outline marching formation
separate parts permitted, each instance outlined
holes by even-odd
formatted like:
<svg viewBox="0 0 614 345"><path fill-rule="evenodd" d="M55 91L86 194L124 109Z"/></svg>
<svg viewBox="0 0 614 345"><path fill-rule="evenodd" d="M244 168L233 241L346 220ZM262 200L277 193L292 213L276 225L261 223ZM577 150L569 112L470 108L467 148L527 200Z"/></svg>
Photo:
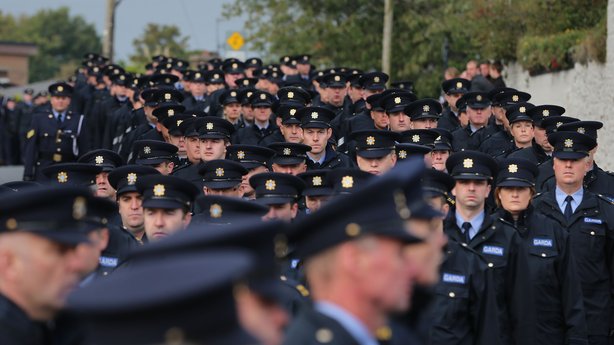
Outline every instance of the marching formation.
<svg viewBox="0 0 614 345"><path fill-rule="evenodd" d="M25 89L22 101L3 108L3 162L24 165L24 179L0 185L0 344L263 344L267 345L334 344L608 344L614 342L614 175L599 168L594 160L603 123L567 116L562 106L530 104L531 94L504 86L497 63L491 76L484 75L474 60L460 76L448 71L441 85L442 99L417 98L409 81L390 81L386 73L345 68L314 70L309 55L283 56L277 64L265 65L260 58L213 60L193 66L181 59L155 55L143 75L131 74L98 54L86 54L83 65L69 81L52 83L44 94Z"/></svg>

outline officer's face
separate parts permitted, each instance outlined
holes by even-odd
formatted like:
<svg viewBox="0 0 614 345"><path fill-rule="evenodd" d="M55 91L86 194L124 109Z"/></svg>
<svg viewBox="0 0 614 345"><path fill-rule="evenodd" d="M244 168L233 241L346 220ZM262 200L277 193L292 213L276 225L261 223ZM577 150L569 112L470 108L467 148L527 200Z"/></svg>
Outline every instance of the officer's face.
<svg viewBox="0 0 614 345"><path fill-rule="evenodd" d="M205 195L214 195L231 197L240 198L243 196L243 189L240 184L234 187L219 189L213 189L205 186L203 189Z"/></svg>
<svg viewBox="0 0 614 345"><path fill-rule="evenodd" d="M227 73L229 74L225 74L225 80L227 85L231 88L235 88L237 87L236 82L237 79L244 78L244 74L242 73Z"/></svg>
<svg viewBox="0 0 614 345"><path fill-rule="evenodd" d="M443 151L439 150L437 151L433 151L429 154L431 154L431 158L432 166L433 168L439 171L445 171L446 169L445 165L450 153L449 151Z"/></svg>
<svg viewBox="0 0 614 345"><path fill-rule="evenodd" d="M356 87L350 86L349 91L348 89L348 94L353 103L361 99L363 99L363 94L362 89Z"/></svg>
<svg viewBox="0 0 614 345"><path fill-rule="evenodd" d="M206 161L214 160L219 159L224 159L226 152L226 142L222 139L205 138L207 139L200 139L200 148L201 160Z"/></svg>
<svg viewBox="0 0 614 345"><path fill-rule="evenodd" d="M199 161L200 161L201 157L200 150L200 141L198 137L187 137L185 140L186 150L186 154L191 163L195 163Z"/></svg>
<svg viewBox="0 0 614 345"><path fill-rule="evenodd" d="M97 197L115 199L115 195L116 191L112 188L108 181L108 172L102 172L96 175L96 190L95 194Z"/></svg>
<svg viewBox="0 0 614 345"><path fill-rule="evenodd" d="M242 178L242 185L244 196L248 197L252 197L253 196L255 191L254 190L249 183L249 179L253 176L257 174L267 172L269 171L267 167L263 166L259 166L257 167L249 170L248 174L244 175Z"/></svg>
<svg viewBox="0 0 614 345"><path fill-rule="evenodd" d="M584 176L589 169L589 163L587 159L583 158L574 160L570 159L560 159L555 157L553 160L553 168L557 185L575 187L580 188L582 184Z"/></svg>
<svg viewBox="0 0 614 345"><path fill-rule="evenodd" d="M295 143L302 143L304 138L303 137L303 130L299 124L282 124L279 128L286 142Z"/></svg>
<svg viewBox="0 0 614 345"><path fill-rule="evenodd" d="M303 162L296 164L282 165L274 163L272 164L272 168L273 172L282 173L293 175L295 176L301 173L305 172L307 167L305 162Z"/></svg>
<svg viewBox="0 0 614 345"><path fill-rule="evenodd" d="M79 270L79 258L76 254L75 247L67 247L51 241L45 238L26 232L17 232L13 233L0 235L0 274L2 278L1 288L4 294L6 289L11 289L16 296L15 301L32 319L44 321L52 319L55 313L64 306L67 296L77 285L80 279Z"/></svg>
<svg viewBox="0 0 614 345"><path fill-rule="evenodd" d="M456 197L457 206L465 208L478 210L484 207L485 200L490 192L491 187L486 180L457 180L455 187L452 192Z"/></svg>
<svg viewBox="0 0 614 345"><path fill-rule="evenodd" d="M325 196L305 196L306 206L309 210L310 212L314 212L321 208L330 198L331 197Z"/></svg>
<svg viewBox="0 0 614 345"><path fill-rule="evenodd" d="M61 96L52 96L51 99L51 105L53 109L57 112L63 112L67 110L70 105L71 101L71 97Z"/></svg>
<svg viewBox="0 0 614 345"><path fill-rule="evenodd" d="M243 116L246 121L250 121L250 122L254 120L254 115L252 107L248 105L246 105L241 107Z"/></svg>
<svg viewBox="0 0 614 345"><path fill-rule="evenodd" d="M406 247L406 251L410 262L415 268L416 274L416 282L425 286L430 286L437 283L439 276L439 269L443 256L442 250L447 241L446 236L437 228L437 222L441 222L441 219L428 220L426 219L410 219L407 223L410 232L415 236L422 238L425 242Z"/></svg>
<svg viewBox="0 0 614 345"><path fill-rule="evenodd" d="M330 87L329 89L328 87L329 100L330 104L331 104L338 107L342 105L343 105L343 100L347 93L347 89L344 87Z"/></svg>
<svg viewBox="0 0 614 345"><path fill-rule="evenodd" d="M145 232L149 240L156 241L166 237L184 229L188 226L191 220L191 213L185 213L180 209L163 209L157 208L153 209L149 208L145 208L144 213L144 220Z"/></svg>
<svg viewBox="0 0 614 345"><path fill-rule="evenodd" d="M429 118L424 118L422 119L413 120L412 119L411 124L412 129L427 129L436 128L437 126L437 119Z"/></svg>
<svg viewBox="0 0 614 345"><path fill-rule="evenodd" d="M206 91L206 87L205 83L201 82L193 82L195 83L190 83L190 90L192 94L192 95L196 96L200 96L199 97L204 95Z"/></svg>
<svg viewBox="0 0 614 345"><path fill-rule="evenodd" d="M552 152L553 148L551 144L549 142L547 138L546 130L542 128L538 127L534 127L534 134L536 143L540 145L545 152Z"/></svg>
<svg viewBox="0 0 614 345"><path fill-rule="evenodd" d="M118 198L118 207L122 222L122 225L129 231L136 235L136 232L140 232L143 230L144 222L142 203L142 196L136 192L128 192L121 194Z"/></svg>
<svg viewBox="0 0 614 345"><path fill-rule="evenodd" d="M405 113L401 112L397 112L393 113L389 113L390 126L390 130L394 132L402 132L410 129L411 119Z"/></svg>
<svg viewBox="0 0 614 345"><path fill-rule="evenodd" d="M298 203L285 203L283 204L279 204L269 205L269 210L267 214L262 217L263 221L277 220L281 220L289 223L295 218L298 211Z"/></svg>
<svg viewBox="0 0 614 345"><path fill-rule="evenodd" d="M499 200L502 208L509 212L514 216L527 209L533 194L529 187L500 187L496 196Z"/></svg>
<svg viewBox="0 0 614 345"><path fill-rule="evenodd" d="M531 144L534 137L534 130L533 123L529 121L519 121L511 124L511 128L510 130L513 137L518 147L525 147Z"/></svg>
<svg viewBox="0 0 614 345"><path fill-rule="evenodd" d="M154 168L163 175L170 175L172 172L174 168L174 162L164 162L155 166Z"/></svg>
<svg viewBox="0 0 614 345"><path fill-rule="evenodd" d="M255 120L261 123L265 123L269 121L270 116L271 112L271 108L268 106L256 106L253 111Z"/></svg>
<svg viewBox="0 0 614 345"><path fill-rule="evenodd" d="M383 111L378 111L372 110L371 113L371 118L373 119L375 127L382 130L387 129L390 124L390 119L388 115L388 114Z"/></svg>
<svg viewBox="0 0 614 345"><path fill-rule="evenodd" d="M224 84L222 83L215 83L211 84L208 84L207 87L207 92L210 94L218 90L223 88L224 86Z"/></svg>
<svg viewBox="0 0 614 345"><path fill-rule="evenodd" d="M387 155L380 158L365 158L358 155L356 157L358 166L360 170L368 172L375 175L379 175L383 174L391 169L395 166L397 158L396 153L392 152Z"/></svg>
<svg viewBox="0 0 614 345"><path fill-rule="evenodd" d="M185 139L183 135L169 135L169 143L172 144L178 148L178 150L177 154L180 156L185 156L186 154L186 150Z"/></svg>
<svg viewBox="0 0 614 345"><path fill-rule="evenodd" d="M77 256L80 258L79 263L79 268L78 270L82 278L86 277L98 267L101 253L107 247L109 239L109 234L108 229L97 229L99 230L90 231L88 234L89 243L79 244L76 248Z"/></svg>
<svg viewBox="0 0 614 345"><path fill-rule="evenodd" d="M290 318L287 311L275 302L268 300L244 287L235 289L235 296L239 321L241 325L246 331L259 340L261 344L281 344L284 337L284 330L288 324Z"/></svg>
<svg viewBox="0 0 614 345"><path fill-rule="evenodd" d="M456 103L460 98L462 95L463 94L453 93L451 94L445 94L444 97L446 101L452 110L456 112L458 111L458 108L456 107Z"/></svg>
<svg viewBox="0 0 614 345"><path fill-rule="evenodd" d="M319 154L323 152L326 148L328 141L332 134L332 129L328 128L304 128L304 138L303 143L312 147L310 152L314 154Z"/></svg>
<svg viewBox="0 0 614 345"><path fill-rule="evenodd" d="M239 103L231 103L224 106L224 115L230 122L234 123L240 117L241 111L241 107Z"/></svg>
<svg viewBox="0 0 614 345"><path fill-rule="evenodd" d="M491 114L491 106L482 109L478 109L467 107L467 113L469 121L472 125L479 128L486 125Z"/></svg>

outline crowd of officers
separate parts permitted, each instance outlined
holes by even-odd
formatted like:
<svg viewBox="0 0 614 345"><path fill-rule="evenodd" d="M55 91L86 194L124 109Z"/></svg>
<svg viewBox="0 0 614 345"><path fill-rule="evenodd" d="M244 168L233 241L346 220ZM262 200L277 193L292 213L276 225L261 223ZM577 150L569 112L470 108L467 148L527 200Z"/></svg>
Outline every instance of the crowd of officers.
<svg viewBox="0 0 614 345"><path fill-rule="evenodd" d="M263 65L261 59L210 61L191 70L188 61L162 56L153 57L145 75L133 75L96 54L86 54L83 66L70 81L53 83L41 102L28 89L19 108L19 133L11 160L25 164L24 179L0 185L0 344L363 344L614 344L614 176L596 166L595 157L600 122L565 116L561 106L530 104L530 94L511 88L488 86L484 77L449 78L442 83L443 101L417 98L408 82L389 82L387 74L346 68L314 71L308 55L284 56L277 65Z"/></svg>

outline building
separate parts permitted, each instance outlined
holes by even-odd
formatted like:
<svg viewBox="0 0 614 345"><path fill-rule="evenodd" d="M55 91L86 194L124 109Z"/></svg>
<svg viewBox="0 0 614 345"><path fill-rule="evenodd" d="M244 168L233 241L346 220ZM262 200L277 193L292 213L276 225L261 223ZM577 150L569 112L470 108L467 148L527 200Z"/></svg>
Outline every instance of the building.
<svg viewBox="0 0 614 345"><path fill-rule="evenodd" d="M38 54L38 49L35 44L6 41L0 41L0 85L8 86L11 85L26 85L29 80L29 57Z"/></svg>

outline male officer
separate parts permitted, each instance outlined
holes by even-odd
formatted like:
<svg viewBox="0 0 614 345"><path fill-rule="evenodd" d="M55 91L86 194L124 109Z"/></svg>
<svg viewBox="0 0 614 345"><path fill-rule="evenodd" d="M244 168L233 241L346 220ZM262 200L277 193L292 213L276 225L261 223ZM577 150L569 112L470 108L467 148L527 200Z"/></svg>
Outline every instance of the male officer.
<svg viewBox="0 0 614 345"><path fill-rule="evenodd" d="M149 175L138 179L136 186L143 199L142 205L144 210L144 228L148 241L157 241L184 229L188 226L191 220L191 208L196 197L200 192L197 187L193 184L180 178L171 176Z"/></svg>
<svg viewBox="0 0 614 345"><path fill-rule="evenodd" d="M301 127L301 123L297 116L298 110L303 107L302 105L286 104L279 104L274 111L277 117L276 121L284 141L291 143L302 143L304 139L303 136L303 130Z"/></svg>
<svg viewBox="0 0 614 345"><path fill-rule="evenodd" d="M416 96L412 93L408 92L395 92L382 97L379 101L385 109L389 119L390 131L399 133L411 129L411 119L404 111L405 107L416 100Z"/></svg>
<svg viewBox="0 0 614 345"><path fill-rule="evenodd" d="M199 148L201 156L201 161L205 162L218 159L224 159L226 153L226 149L230 144L230 139L232 134L235 130L234 126L229 121L217 117L210 116L203 118L205 119L204 123L197 123L202 126L198 129L199 134L198 136L200 141Z"/></svg>
<svg viewBox="0 0 614 345"><path fill-rule="evenodd" d="M159 175L158 171L152 167L136 165L127 165L115 169L108 175L109 183L116 191L116 199L118 206L118 210L121 220L121 227L127 232L141 245L147 241L144 229L144 219L142 203L142 197L139 193L135 185L140 177L148 175Z"/></svg>
<svg viewBox="0 0 614 345"><path fill-rule="evenodd" d="M555 175L556 187L537 196L533 202L537 211L554 220L569 232L571 245L581 283L587 320L589 344L607 344L612 334L614 317L611 310L612 296L612 279L614 272L611 264L614 259L614 208L611 201L607 198L589 191L583 185L585 173L589 170L589 152L597 146L596 141L589 136L576 132L558 131L547 136L553 147L553 167Z"/></svg>
<svg viewBox="0 0 614 345"><path fill-rule="evenodd" d="M295 176L307 170L307 154L311 149L311 147L307 145L290 143L273 143L267 147L276 152L275 153L271 160L271 165L272 171L281 173L290 174Z"/></svg>
<svg viewBox="0 0 614 345"><path fill-rule="evenodd" d="M80 248L85 244L89 244L89 232L107 226L103 223L113 211L113 205L108 201L94 197L88 189L80 187L38 187L32 189L3 195L3 199L0 203L0 344L47 344L49 331L47 325L64 305L69 292L76 288L84 272L84 253Z"/></svg>
<svg viewBox="0 0 614 345"><path fill-rule="evenodd" d="M295 219L298 213L298 202L301 196L302 191L305 187L304 182L298 177L288 174L274 173L263 173L252 176L249 181L250 184L255 191L256 201L269 207L269 211L262 219L266 221L277 219L290 223Z"/></svg>
<svg viewBox="0 0 614 345"><path fill-rule="evenodd" d="M173 160L175 159L178 148L171 144L162 141L152 140L139 140L134 143L134 147L133 151L136 158L134 162L137 164L142 165L152 166L162 174L165 175L170 175L174 168L174 164Z"/></svg>
<svg viewBox="0 0 614 345"><path fill-rule="evenodd" d="M411 121L411 129L427 129L436 128L442 113L442 106L437 100L428 98L415 101L411 103L404 108L403 112L409 116Z"/></svg>
<svg viewBox="0 0 614 345"><path fill-rule="evenodd" d="M456 105L456 103L461 97L461 96L469 91L471 87L471 83L469 80L461 78L453 78L443 82L441 86L444 93L444 98L446 102L446 106L443 110L441 118L439 119L437 127L453 131L461 127L461 123L458 117L459 115L459 110Z"/></svg>
<svg viewBox="0 0 614 345"><path fill-rule="evenodd" d="M452 154L446 162L446 166L450 174L456 181L453 193L456 199L456 208L447 219L444 225L444 231L448 237L473 249L487 262L487 266L492 272L494 283L491 287L494 291L499 309L497 314L499 336L505 341L524 336L515 333L520 328L519 323L530 322L529 315L523 315L522 300L531 295L530 284L522 278L528 268L520 237L513 229L493 226L493 219L486 213L485 202L491 190L492 180L498 170L497 162L488 155L475 151L466 150Z"/></svg>
<svg viewBox="0 0 614 345"><path fill-rule="evenodd" d="M231 160L221 159L205 162L199 170L199 173L202 178L203 189L204 195L219 195L239 198L243 197L242 178L249 172L239 163Z"/></svg>
<svg viewBox="0 0 614 345"><path fill-rule="evenodd" d="M116 196L116 191L109 183L108 176L111 171L118 167L122 166L124 163L122 158L116 153L112 151L103 149L94 150L87 153L79 158L78 162L83 163L88 163L93 165L102 167L102 171L96 175L96 190L95 195L104 198L108 198L114 201Z"/></svg>
<svg viewBox="0 0 614 345"><path fill-rule="evenodd" d="M243 190L243 196L247 199L255 199L255 191L251 186L249 182L251 177L257 174L270 171L268 167L271 160L275 153L276 152L265 147L246 145L232 145L228 147L227 154L227 159L235 161L239 163L248 170L248 173L243 176L241 185Z"/></svg>
<svg viewBox="0 0 614 345"><path fill-rule="evenodd" d="M466 128L458 128L452 132L453 140L452 142L454 151L457 152L466 149L476 149L480 143L476 135L479 131L483 131L487 124L491 115L491 102L486 93L475 92L471 92L463 95L458 102L466 102L467 107L467 112L469 123Z"/></svg>
<svg viewBox="0 0 614 345"><path fill-rule="evenodd" d="M271 109L273 102L273 96L267 92L261 91L254 91L249 99L251 105L254 110L254 124L250 127L242 128L238 130L234 139L233 143L241 144L267 146L269 144L278 140L278 129L276 124L271 118L272 113Z"/></svg>
<svg viewBox="0 0 614 345"><path fill-rule="evenodd" d="M307 158L307 170L318 169L326 169L347 168L354 167L353 163L347 155L335 151L329 141L333 133L330 123L334 116L333 112L326 108L320 107L305 107L297 111L297 116L300 120L303 133L303 144L310 146L311 150L306 152Z"/></svg>
<svg viewBox="0 0 614 345"><path fill-rule="evenodd" d="M383 174L395 166L397 159L395 148L395 143L401 139L399 133L377 130L356 131L352 136L356 144L356 158L359 169L375 175L379 175Z"/></svg>
<svg viewBox="0 0 614 345"><path fill-rule="evenodd" d="M302 173L297 176L303 180L306 186L302 193L305 198L305 205L308 213L312 213L323 207L326 202L333 196L333 189L332 180L327 177L329 169L323 169L321 170L312 170Z"/></svg>
<svg viewBox="0 0 614 345"><path fill-rule="evenodd" d="M55 163L75 161L78 156L87 151L89 143L86 133L82 132L84 116L76 114L69 110L73 89L68 83L60 82L49 86L48 90L51 96L51 109L33 114L31 126L26 135L27 140L25 148L24 163L24 180L42 180L40 169Z"/></svg>

